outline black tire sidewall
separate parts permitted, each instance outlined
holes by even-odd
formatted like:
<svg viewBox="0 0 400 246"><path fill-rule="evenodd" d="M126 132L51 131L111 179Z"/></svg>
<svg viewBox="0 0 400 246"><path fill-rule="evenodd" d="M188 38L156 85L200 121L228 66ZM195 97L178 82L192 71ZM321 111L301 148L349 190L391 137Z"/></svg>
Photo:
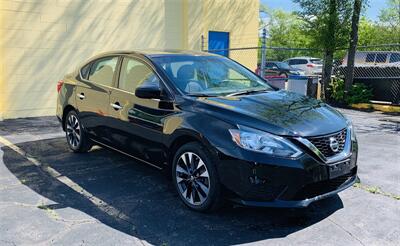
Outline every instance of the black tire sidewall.
<svg viewBox="0 0 400 246"><path fill-rule="evenodd" d="M196 211L203 212L212 211L219 207L219 204L221 200L221 190L218 176L217 171L215 165L215 161L210 152L202 145L196 142L192 142L182 146L175 154L172 165L172 177L175 188L181 200L190 208ZM186 200L182 195L179 190L178 185L176 181L176 167L179 157L186 152L192 152L199 156L203 161L207 168L209 174L210 184L210 188L209 193L204 203L200 205L193 205L186 201Z"/></svg>

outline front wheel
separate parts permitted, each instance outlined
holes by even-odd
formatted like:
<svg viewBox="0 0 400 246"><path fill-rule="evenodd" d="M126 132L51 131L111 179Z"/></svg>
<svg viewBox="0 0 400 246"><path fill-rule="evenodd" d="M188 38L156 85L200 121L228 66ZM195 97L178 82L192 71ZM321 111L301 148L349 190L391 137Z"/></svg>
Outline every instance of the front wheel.
<svg viewBox="0 0 400 246"><path fill-rule="evenodd" d="M222 204L221 187L215 166L215 162L207 149L199 143L193 142L184 145L176 152L173 163L172 174L175 187L182 201L191 209L202 212L213 211L219 208Z"/></svg>
<svg viewBox="0 0 400 246"><path fill-rule="evenodd" d="M92 146L84 130L79 118L78 114L74 111L72 110L67 114L65 122L65 129L67 142L69 146L72 151L81 153L89 151Z"/></svg>

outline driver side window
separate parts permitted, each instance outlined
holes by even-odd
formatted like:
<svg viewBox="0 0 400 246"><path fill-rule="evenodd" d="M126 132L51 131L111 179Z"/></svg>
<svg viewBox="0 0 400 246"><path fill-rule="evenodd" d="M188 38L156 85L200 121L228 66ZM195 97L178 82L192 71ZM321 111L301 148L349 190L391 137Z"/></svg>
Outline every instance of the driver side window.
<svg viewBox="0 0 400 246"><path fill-rule="evenodd" d="M141 86L145 86L154 85L160 86L160 82L157 76L147 65L142 62L138 60L133 58L125 57L122 62L120 74L119 79L118 88L129 92L134 93L137 87Z"/></svg>

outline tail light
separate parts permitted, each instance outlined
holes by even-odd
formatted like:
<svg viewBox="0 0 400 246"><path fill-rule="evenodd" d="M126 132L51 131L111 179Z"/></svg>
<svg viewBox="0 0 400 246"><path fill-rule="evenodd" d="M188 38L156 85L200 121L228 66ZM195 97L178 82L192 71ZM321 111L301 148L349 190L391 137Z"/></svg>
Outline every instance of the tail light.
<svg viewBox="0 0 400 246"><path fill-rule="evenodd" d="M313 64L307 64L307 68L308 67L312 68L316 66Z"/></svg>
<svg viewBox="0 0 400 246"><path fill-rule="evenodd" d="M59 93L64 82L63 80L59 80L57 83L57 93Z"/></svg>

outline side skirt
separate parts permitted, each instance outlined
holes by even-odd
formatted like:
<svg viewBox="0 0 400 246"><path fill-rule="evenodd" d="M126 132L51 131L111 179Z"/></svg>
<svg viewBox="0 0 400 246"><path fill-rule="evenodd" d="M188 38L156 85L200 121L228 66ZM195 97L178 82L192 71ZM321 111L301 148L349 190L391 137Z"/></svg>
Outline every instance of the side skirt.
<svg viewBox="0 0 400 246"><path fill-rule="evenodd" d="M127 153L117 149L105 144L95 140L91 139L89 139L99 145L110 149L118 152L125 155L135 159L146 164L151 166L159 170L161 170L164 169L157 165L141 159L137 157L131 155Z"/></svg>

